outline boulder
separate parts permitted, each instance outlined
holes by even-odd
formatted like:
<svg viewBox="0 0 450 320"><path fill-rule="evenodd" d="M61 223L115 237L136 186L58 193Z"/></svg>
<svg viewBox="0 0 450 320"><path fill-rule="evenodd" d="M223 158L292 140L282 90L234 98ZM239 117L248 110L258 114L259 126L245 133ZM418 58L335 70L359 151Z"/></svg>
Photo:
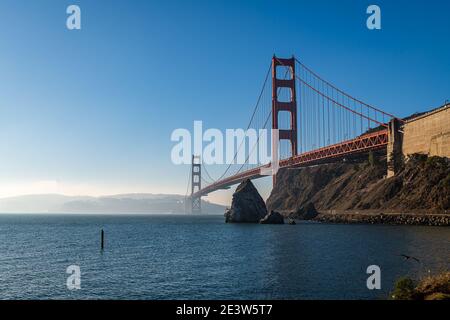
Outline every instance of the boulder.
<svg viewBox="0 0 450 320"><path fill-rule="evenodd" d="M271 211L271 212L267 214L264 218L260 220L260 224L284 224L284 217L279 213L275 211Z"/></svg>
<svg viewBox="0 0 450 320"><path fill-rule="evenodd" d="M267 209L264 201L250 180L244 180L237 188L233 195L231 208L225 212L225 221L228 223L257 223L267 215Z"/></svg>
<svg viewBox="0 0 450 320"><path fill-rule="evenodd" d="M299 209L295 214L295 217L299 219L306 220L310 220L315 218L318 214L318 213L313 203L309 202L304 206Z"/></svg>

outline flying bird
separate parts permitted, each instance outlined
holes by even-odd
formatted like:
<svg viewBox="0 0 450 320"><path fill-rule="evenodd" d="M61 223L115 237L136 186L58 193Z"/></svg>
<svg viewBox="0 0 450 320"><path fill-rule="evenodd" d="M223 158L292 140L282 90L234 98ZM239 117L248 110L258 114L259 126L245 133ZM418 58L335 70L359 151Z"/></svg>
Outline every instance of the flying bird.
<svg viewBox="0 0 450 320"><path fill-rule="evenodd" d="M420 261L420 260L412 256L408 256L408 255L401 254L400 256L404 257L404 259L405 261L410 259L414 260L419 263Z"/></svg>

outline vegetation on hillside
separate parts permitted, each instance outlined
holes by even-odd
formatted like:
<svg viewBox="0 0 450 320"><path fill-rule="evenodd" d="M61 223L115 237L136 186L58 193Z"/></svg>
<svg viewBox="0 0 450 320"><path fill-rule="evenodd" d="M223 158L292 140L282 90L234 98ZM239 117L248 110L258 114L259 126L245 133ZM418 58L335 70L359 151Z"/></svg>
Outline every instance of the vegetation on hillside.
<svg viewBox="0 0 450 320"><path fill-rule="evenodd" d="M391 294L391 298L395 300L450 300L450 272L445 272L434 276L429 276L424 278L418 282L406 277L399 279L396 283L393 291Z"/></svg>

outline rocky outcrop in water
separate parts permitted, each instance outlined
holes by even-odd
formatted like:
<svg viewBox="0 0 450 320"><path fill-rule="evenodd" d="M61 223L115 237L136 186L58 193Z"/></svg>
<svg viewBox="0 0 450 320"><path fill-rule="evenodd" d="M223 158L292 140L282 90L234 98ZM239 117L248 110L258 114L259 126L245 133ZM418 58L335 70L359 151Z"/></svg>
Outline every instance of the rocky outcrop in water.
<svg viewBox="0 0 450 320"><path fill-rule="evenodd" d="M264 201L250 180L244 180L237 188L233 195L231 208L225 214L225 221L228 223L259 223L267 214L267 209Z"/></svg>
<svg viewBox="0 0 450 320"><path fill-rule="evenodd" d="M267 214L264 218L260 220L260 224L284 224L284 217L279 213L275 211L271 211L271 212Z"/></svg>

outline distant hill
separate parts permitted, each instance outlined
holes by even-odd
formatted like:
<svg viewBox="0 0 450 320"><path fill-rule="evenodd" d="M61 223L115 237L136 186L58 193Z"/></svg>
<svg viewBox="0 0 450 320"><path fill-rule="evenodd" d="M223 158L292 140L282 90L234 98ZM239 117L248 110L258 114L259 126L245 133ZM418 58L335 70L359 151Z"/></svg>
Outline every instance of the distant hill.
<svg viewBox="0 0 450 320"><path fill-rule="evenodd" d="M0 213L108 213L112 214L129 213L185 213L185 200L184 196L178 195L156 194L123 194L97 197L81 196L68 196L56 194L44 194L40 195L27 195L0 199ZM209 214L220 214L224 213L225 207L202 200L202 212Z"/></svg>

